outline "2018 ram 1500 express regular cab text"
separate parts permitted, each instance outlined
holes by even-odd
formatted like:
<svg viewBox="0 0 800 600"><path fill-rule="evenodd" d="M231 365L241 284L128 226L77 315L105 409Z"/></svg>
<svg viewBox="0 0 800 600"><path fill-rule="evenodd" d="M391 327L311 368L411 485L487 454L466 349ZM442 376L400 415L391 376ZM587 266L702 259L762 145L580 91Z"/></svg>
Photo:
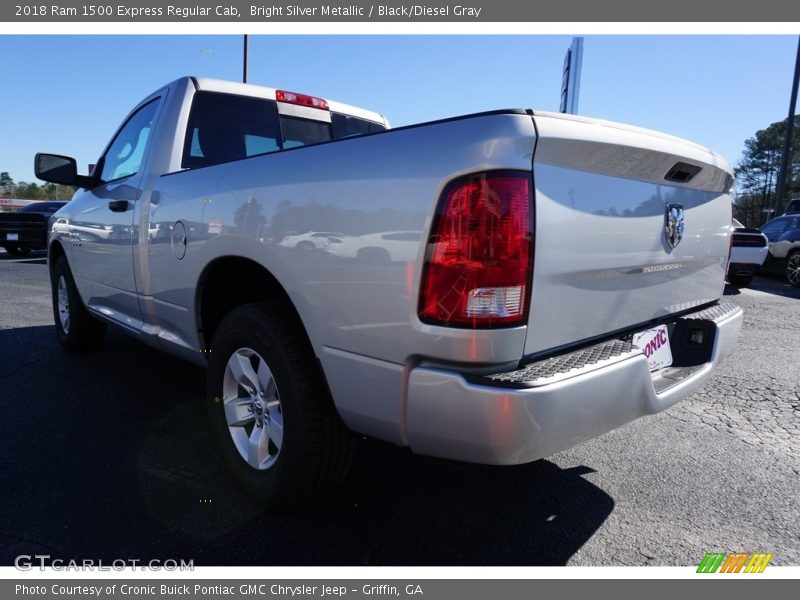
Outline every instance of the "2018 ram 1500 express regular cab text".
<svg viewBox="0 0 800 600"><path fill-rule="evenodd" d="M344 477L355 432L386 440L422 454L503 466L542 458L642 416L663 410L698 388L735 343L743 316L739 307L720 301L729 253L731 212L729 164L709 150L677 138L609 122L535 111L503 110L390 130L381 115L308 95L187 76L147 96L124 121L89 176L77 175L73 158L37 154L37 175L44 180L79 186L74 198L50 220L49 261L57 335L68 351L89 351L102 341L105 323L117 324L147 343L207 367L207 399L222 454L237 479L272 507L296 506L320 498ZM114 237L86 236L87 227L122 232ZM280 243L303 238L320 243Z"/></svg>

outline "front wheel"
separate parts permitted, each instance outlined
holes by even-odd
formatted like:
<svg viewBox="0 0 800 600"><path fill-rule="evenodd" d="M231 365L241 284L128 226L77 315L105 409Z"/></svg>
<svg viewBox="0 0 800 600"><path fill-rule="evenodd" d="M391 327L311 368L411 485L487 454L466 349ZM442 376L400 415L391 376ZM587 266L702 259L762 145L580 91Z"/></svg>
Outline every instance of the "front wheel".
<svg viewBox="0 0 800 600"><path fill-rule="evenodd" d="M84 306L78 292L72 275L65 257L61 256L55 262L51 271L51 282L52 304L56 330L59 341L68 352L75 353L86 353L97 349L103 344L105 333L105 324L94 318Z"/></svg>
<svg viewBox="0 0 800 600"><path fill-rule="evenodd" d="M794 287L800 287L800 251L795 251L787 257L786 270L786 276L788 283Z"/></svg>
<svg viewBox="0 0 800 600"><path fill-rule="evenodd" d="M234 309L223 320L215 333L209 357L207 391L211 423L224 460L238 483L258 497L271 509L289 509L318 502L344 478L352 455L353 439L336 413L321 371L310 345L296 318L280 304L264 303L247 305Z"/></svg>

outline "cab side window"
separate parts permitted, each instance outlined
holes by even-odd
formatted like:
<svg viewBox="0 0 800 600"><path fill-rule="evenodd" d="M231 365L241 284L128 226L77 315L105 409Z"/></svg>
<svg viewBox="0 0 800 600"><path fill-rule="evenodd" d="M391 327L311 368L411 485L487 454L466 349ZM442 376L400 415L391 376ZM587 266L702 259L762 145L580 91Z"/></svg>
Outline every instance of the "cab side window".
<svg viewBox="0 0 800 600"><path fill-rule="evenodd" d="M104 157L101 175L101 179L105 182L112 181L133 175L137 173L142 163L158 105L157 99L147 104L134 113L118 132Z"/></svg>

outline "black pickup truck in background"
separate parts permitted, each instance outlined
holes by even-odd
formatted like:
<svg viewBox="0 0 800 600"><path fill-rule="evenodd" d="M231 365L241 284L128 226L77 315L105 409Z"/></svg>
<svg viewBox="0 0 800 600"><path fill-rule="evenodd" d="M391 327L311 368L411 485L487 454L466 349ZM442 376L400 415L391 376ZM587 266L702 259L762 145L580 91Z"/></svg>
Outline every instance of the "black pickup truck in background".
<svg viewBox="0 0 800 600"><path fill-rule="evenodd" d="M33 203L20 209L19 211L7 213L0 213L0 246L13 256L25 256L33 250L45 250L47 246L48 218L67 203L63 201L43 201Z"/></svg>

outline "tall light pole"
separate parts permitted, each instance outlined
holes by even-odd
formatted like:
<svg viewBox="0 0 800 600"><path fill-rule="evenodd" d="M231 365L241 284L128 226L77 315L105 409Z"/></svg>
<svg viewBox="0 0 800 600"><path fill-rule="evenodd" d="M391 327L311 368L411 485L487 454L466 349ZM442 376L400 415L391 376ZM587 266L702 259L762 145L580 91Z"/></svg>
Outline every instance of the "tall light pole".
<svg viewBox="0 0 800 600"><path fill-rule="evenodd" d="M560 113L577 114L579 97L583 50L583 37L574 37L570 47L567 51L562 72L562 82L560 106Z"/></svg>
<svg viewBox="0 0 800 600"><path fill-rule="evenodd" d="M249 43L249 39L247 34L245 34L243 44L243 83L248 83L248 65Z"/></svg>
<svg viewBox="0 0 800 600"><path fill-rule="evenodd" d="M786 192L786 183L791 157L792 139L798 91L798 83L800 80L800 37L799 35L793 83L790 102L781 164L776 189L775 203L773 216L779 215L783 197Z"/></svg>

